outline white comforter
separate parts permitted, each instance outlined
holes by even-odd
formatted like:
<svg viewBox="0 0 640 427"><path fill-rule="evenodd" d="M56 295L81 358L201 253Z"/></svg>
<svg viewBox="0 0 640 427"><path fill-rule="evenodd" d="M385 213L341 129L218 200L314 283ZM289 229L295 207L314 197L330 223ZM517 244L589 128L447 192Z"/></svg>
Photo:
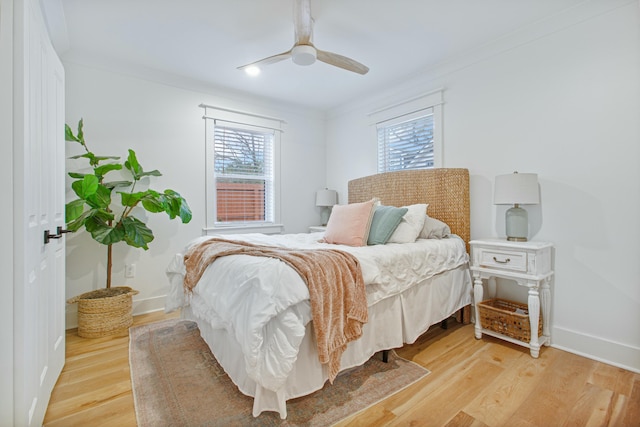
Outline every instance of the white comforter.
<svg viewBox="0 0 640 427"><path fill-rule="evenodd" d="M194 314L215 328L224 328L233 336L241 347L247 372L250 378L265 388L276 391L282 387L296 360L299 347L305 332L305 326L311 319L308 289L298 274L282 261L270 258L237 255L220 258L210 265L192 292L201 298L186 297L183 292L184 263L181 254L177 254L166 270L171 283L164 311L169 312L189 304ZM368 307L387 297L398 294L425 279L468 262L464 241L454 235L442 240L420 239L414 243L353 247L320 243L321 233L280 235L247 234L219 236L226 239L239 240L260 244L304 249L319 248L330 248L343 250L356 256L360 262L367 291ZM210 237L200 237L190 243L189 247Z"/></svg>

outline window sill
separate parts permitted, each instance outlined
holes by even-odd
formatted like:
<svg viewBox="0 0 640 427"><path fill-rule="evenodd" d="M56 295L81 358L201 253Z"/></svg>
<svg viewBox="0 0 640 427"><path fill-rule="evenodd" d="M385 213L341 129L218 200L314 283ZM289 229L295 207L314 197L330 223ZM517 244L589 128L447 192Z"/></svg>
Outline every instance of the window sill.
<svg viewBox="0 0 640 427"><path fill-rule="evenodd" d="M252 225L230 226L219 227L203 228L203 235L224 234L241 234L252 233L275 234L281 234L284 227L282 224L267 224L263 225Z"/></svg>

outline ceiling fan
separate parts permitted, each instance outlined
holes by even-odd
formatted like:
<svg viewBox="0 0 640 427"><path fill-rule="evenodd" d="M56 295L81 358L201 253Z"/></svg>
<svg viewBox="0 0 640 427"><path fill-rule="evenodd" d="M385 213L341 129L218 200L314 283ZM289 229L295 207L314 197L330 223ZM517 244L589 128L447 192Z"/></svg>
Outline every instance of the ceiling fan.
<svg viewBox="0 0 640 427"><path fill-rule="evenodd" d="M294 0L295 43L291 49L285 52L265 58L255 62L238 67L238 69L249 72L290 58L298 65L311 65L317 60L343 69L364 75L369 71L368 67L350 58L337 54L317 49L312 42L313 24L310 7L310 0Z"/></svg>

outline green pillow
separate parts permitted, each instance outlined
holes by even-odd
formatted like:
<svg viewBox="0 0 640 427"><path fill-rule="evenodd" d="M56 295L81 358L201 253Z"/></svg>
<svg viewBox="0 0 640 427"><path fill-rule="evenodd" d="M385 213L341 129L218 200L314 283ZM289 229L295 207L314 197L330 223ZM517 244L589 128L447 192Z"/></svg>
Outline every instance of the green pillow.
<svg viewBox="0 0 640 427"><path fill-rule="evenodd" d="M391 206L381 206L376 206L372 220L368 238L367 245L385 244L398 226L402 220L403 216L407 213L408 209L406 208L399 208Z"/></svg>

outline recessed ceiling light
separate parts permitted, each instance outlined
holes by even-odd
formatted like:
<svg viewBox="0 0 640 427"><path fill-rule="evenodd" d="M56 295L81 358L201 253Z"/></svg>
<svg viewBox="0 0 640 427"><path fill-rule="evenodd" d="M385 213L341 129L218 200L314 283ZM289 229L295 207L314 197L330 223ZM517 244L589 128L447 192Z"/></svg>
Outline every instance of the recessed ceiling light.
<svg viewBox="0 0 640 427"><path fill-rule="evenodd" d="M251 76L255 76L259 75L261 71L259 67L255 66L250 66L245 68L245 72L249 75Z"/></svg>

